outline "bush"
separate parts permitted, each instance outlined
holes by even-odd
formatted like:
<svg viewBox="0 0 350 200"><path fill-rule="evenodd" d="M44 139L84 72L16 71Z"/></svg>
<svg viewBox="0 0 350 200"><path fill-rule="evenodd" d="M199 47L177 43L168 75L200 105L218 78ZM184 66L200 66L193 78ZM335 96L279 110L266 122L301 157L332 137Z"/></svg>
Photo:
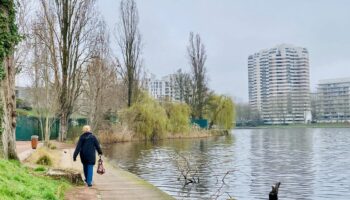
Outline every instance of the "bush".
<svg viewBox="0 0 350 200"><path fill-rule="evenodd" d="M133 135L133 133L125 127L123 127L118 124L114 125L109 129L103 130L98 131L98 132L97 136L100 143L105 144L110 144L119 142L123 142L132 141Z"/></svg>
<svg viewBox="0 0 350 200"><path fill-rule="evenodd" d="M144 137L145 139L156 140L162 138L166 132L167 122L167 116L164 108L157 102L146 94L141 94L139 101L135 102L131 107L126 109L121 112L121 119L122 123L126 123L133 131L141 137Z"/></svg>
<svg viewBox="0 0 350 200"><path fill-rule="evenodd" d="M45 172L46 170L46 168L41 166L36 168L33 170L36 172Z"/></svg>
<svg viewBox="0 0 350 200"><path fill-rule="evenodd" d="M16 112L18 116L28 116L29 115L28 111L27 111L23 109L16 109Z"/></svg>
<svg viewBox="0 0 350 200"><path fill-rule="evenodd" d="M48 166L51 166L52 165L52 161L50 157L48 155L44 155L42 156L37 160L36 164Z"/></svg>
<svg viewBox="0 0 350 200"><path fill-rule="evenodd" d="M52 144L54 143L49 142L47 145L48 148L52 150L53 150L57 149L56 145Z"/></svg>
<svg viewBox="0 0 350 200"><path fill-rule="evenodd" d="M190 108L187 104L167 102L164 105L168 119L168 123L167 130L172 133L184 133L189 131L190 125L190 117L189 119L190 113Z"/></svg>

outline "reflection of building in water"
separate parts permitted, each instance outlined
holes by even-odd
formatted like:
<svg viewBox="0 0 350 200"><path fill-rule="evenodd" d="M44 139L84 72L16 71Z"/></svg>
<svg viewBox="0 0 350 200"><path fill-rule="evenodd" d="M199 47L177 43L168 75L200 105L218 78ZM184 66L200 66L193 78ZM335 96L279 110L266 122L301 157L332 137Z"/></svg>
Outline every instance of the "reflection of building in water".
<svg viewBox="0 0 350 200"><path fill-rule="evenodd" d="M318 121L325 122L337 122L350 121L350 78L341 78L337 79L320 80L317 88L318 100L317 108L318 114Z"/></svg>
<svg viewBox="0 0 350 200"><path fill-rule="evenodd" d="M310 103L309 74L309 59L308 50L305 48L282 44L270 49L262 50L249 56L248 58L249 100L250 105L254 110L259 111L264 122L268 124L295 123L301 123L311 121Z"/></svg>

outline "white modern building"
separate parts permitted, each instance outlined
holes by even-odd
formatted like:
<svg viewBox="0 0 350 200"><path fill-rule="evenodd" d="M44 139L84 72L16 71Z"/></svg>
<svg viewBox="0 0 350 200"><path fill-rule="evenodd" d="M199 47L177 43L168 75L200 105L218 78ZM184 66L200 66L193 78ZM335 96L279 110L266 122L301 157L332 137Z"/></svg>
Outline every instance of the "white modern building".
<svg viewBox="0 0 350 200"><path fill-rule="evenodd" d="M338 79L332 79L320 80L318 84L317 90L318 98L317 107L318 117L318 121L323 122L339 122L350 121L350 78L340 78Z"/></svg>
<svg viewBox="0 0 350 200"><path fill-rule="evenodd" d="M311 121L309 71L309 58L308 51L306 48L283 44L270 49L265 49L253 54L248 57L249 101L251 107L255 110L259 111L263 120L267 124L300 123L305 123Z"/></svg>
<svg viewBox="0 0 350 200"><path fill-rule="evenodd" d="M149 78L147 82L146 87L149 92L149 94L153 97L158 100L166 100L177 101L179 100L179 96L178 87L176 83L175 76L176 75L172 74L165 76L160 79L157 79L155 75L153 73L150 78Z"/></svg>

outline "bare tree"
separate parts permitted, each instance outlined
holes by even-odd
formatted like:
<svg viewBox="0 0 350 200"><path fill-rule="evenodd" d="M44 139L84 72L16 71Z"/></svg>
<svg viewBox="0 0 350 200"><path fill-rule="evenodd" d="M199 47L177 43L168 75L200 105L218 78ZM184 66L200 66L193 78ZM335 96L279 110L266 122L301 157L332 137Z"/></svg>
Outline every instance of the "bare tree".
<svg viewBox="0 0 350 200"><path fill-rule="evenodd" d="M237 103L236 105L235 103L236 116L236 120L237 124L242 125L246 125L250 123L252 125L259 123L261 123L261 121L260 112L256 110L252 109L252 108L249 104L245 103Z"/></svg>
<svg viewBox="0 0 350 200"><path fill-rule="evenodd" d="M91 58L91 44L93 33L95 29L95 25L97 13L94 13L94 8L95 0L86 0L82 1L74 0L70 1L66 0L41 0L41 7L37 17L45 19L43 24L47 29L37 36L43 41L49 50L50 62L53 68L54 85L59 95L59 102L58 104L60 109L57 114L60 119L60 125L59 140L62 141L66 139L66 135L68 128L68 121L73 111L76 102L81 93L82 82L86 70L84 68Z"/></svg>
<svg viewBox="0 0 350 200"><path fill-rule="evenodd" d="M16 75L20 73L21 72L23 67L27 65L30 61L29 56L31 52L30 50L31 48L31 27L32 23L31 18L33 8L32 7L32 0L16 0L17 4L18 4L16 14L16 21L18 26L18 30L23 38L20 43L16 46L16 49L14 53L14 60L16 68Z"/></svg>
<svg viewBox="0 0 350 200"><path fill-rule="evenodd" d="M135 0L123 0L120 5L120 15L119 33L118 41L122 56L123 63L120 67L120 73L126 85L127 89L127 104L129 108L136 98L136 92L138 91L140 74L141 72L141 36L138 28L139 18L136 4Z"/></svg>
<svg viewBox="0 0 350 200"><path fill-rule="evenodd" d="M119 88L116 69L112 61L109 43L110 45L109 35L106 29L105 23L102 20L99 24L99 28L94 41L93 56L92 61L87 67L87 73L86 80L84 84L84 91L82 101L83 101L82 105L86 105L81 110L88 116L90 125L91 125L93 130L96 131L102 127L100 126L109 125L104 122L105 115L109 112L116 112L116 110L120 105L120 101L118 101L119 92Z"/></svg>
<svg viewBox="0 0 350 200"><path fill-rule="evenodd" d="M180 68L175 75L175 83L178 88L179 96L180 101L183 102L188 103L186 104L190 105L190 101L192 96L192 83L191 76L189 73L183 72L182 71Z"/></svg>
<svg viewBox="0 0 350 200"><path fill-rule="evenodd" d="M54 72L50 62L49 55L47 53L49 50L42 41L39 40L38 35L45 31L45 27L41 25L44 24L37 20L37 24L33 24L33 38L32 45L33 53L32 57L33 61L28 70L29 75L33 78L32 82L32 86L30 90L31 96L31 101L36 113L40 117L38 117L41 128L42 136L45 142L44 144L48 146L50 138L51 127L55 121L55 117L58 110L58 95L55 89L54 84L54 80L51 78Z"/></svg>
<svg viewBox="0 0 350 200"><path fill-rule="evenodd" d="M1 2L0 7L0 52L1 96L3 110L2 111L2 140L4 153L4 157L10 159L18 159L16 151L15 137L16 119L16 112L15 89L15 77L16 69L14 59L14 55L15 47L20 40L20 36L18 33L18 28L16 24L15 7L13 0L8 0L10 1Z"/></svg>
<svg viewBox="0 0 350 200"><path fill-rule="evenodd" d="M189 39L189 45L187 49L192 71L193 87L193 94L191 102L192 109L193 113L193 117L198 118L202 118L204 113L204 109L208 91L207 82L205 63L207 58L205 47L203 43L199 34L194 35L191 31Z"/></svg>

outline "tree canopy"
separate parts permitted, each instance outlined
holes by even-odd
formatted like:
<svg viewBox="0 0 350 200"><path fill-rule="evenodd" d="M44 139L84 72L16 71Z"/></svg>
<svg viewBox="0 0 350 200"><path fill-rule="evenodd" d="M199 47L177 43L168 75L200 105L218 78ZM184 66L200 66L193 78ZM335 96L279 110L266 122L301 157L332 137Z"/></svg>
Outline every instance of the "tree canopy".
<svg viewBox="0 0 350 200"><path fill-rule="evenodd" d="M218 128L221 128L227 130L232 129L234 125L235 115L235 108L233 100L229 97L224 95L221 95L211 94L208 100L206 112L206 116L209 120L209 128L213 128L214 125L218 126Z"/></svg>

